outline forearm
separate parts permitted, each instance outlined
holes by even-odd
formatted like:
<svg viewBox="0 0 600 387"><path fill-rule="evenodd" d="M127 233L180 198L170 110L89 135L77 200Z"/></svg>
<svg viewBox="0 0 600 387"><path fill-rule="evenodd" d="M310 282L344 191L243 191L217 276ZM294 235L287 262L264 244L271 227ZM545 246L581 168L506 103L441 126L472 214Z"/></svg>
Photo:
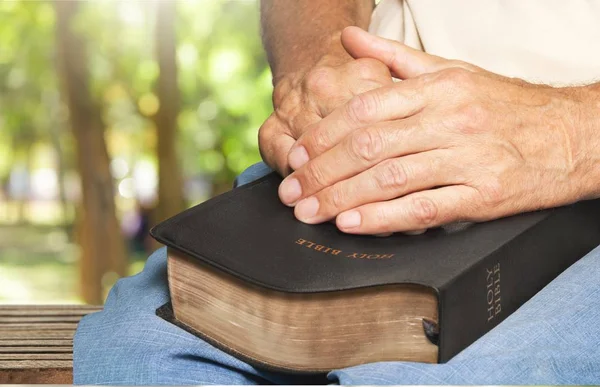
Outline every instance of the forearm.
<svg viewBox="0 0 600 387"><path fill-rule="evenodd" d="M310 68L325 55L330 55L340 60L351 59L342 46L339 37L342 30L347 26L354 25L367 29L373 8L373 0L296 0L292 1L280 0L261 0L261 21L263 42L275 80L284 74Z"/></svg>
<svg viewBox="0 0 600 387"><path fill-rule="evenodd" d="M596 83L588 86L571 88L577 91L575 94L575 99L580 108L576 114L577 119L572 120L575 124L573 129L575 134L572 143L573 153L576 169L580 171L579 178L582 183L581 188L584 198L600 198L600 83Z"/></svg>

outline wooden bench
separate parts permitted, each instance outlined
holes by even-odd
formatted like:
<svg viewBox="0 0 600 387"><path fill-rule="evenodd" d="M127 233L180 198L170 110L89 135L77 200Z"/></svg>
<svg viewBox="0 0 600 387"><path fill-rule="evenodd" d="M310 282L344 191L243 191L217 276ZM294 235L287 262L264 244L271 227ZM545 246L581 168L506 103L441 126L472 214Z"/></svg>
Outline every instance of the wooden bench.
<svg viewBox="0 0 600 387"><path fill-rule="evenodd" d="M31 383L66 384L72 383L73 351L73 337L79 320L87 314L101 310L101 307L94 306L64 305L29 305L25 306L11 305L0 305L0 384Z"/></svg>

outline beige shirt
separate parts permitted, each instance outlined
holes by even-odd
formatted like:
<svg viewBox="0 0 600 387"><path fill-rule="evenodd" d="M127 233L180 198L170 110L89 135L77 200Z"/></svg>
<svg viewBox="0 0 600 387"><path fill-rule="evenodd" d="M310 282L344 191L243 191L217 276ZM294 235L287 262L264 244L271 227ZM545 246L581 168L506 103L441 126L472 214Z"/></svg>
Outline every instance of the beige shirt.
<svg viewBox="0 0 600 387"><path fill-rule="evenodd" d="M378 35L403 42L412 47L447 58L463 60L500 74L525 79L532 82L560 85L590 84L600 81L600 0L382 0L374 12L369 31Z"/></svg>

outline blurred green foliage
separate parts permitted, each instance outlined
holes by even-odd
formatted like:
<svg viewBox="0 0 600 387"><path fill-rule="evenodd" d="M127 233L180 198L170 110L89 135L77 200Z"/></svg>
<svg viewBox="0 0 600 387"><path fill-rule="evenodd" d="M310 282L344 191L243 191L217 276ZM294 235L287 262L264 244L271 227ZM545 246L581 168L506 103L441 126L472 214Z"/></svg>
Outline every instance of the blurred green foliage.
<svg viewBox="0 0 600 387"><path fill-rule="evenodd" d="M218 182L229 182L247 166L260 160L257 143L257 130L270 113L271 77L260 42L257 5L256 1L196 0L178 2L177 44L177 58L182 106L179 116L179 149L185 176L205 175ZM91 82L95 99L102 104L107 132L106 136L111 156L124 158L130 162L145 158L154 164L155 133L149 116L158 109L158 100L151 90L159 72L154 56L154 16L152 2L140 1L94 1L84 3L75 27L76 31L88 41ZM0 179L6 180L15 162L24 161L30 148L39 143L52 146L52 136L58 135L64 149L66 168L74 170L71 137L66 125L67 111L60 99L55 62L54 9L49 1L7 1L0 5L0 46ZM34 154L31 168L37 167Z"/></svg>
<svg viewBox="0 0 600 387"><path fill-rule="evenodd" d="M0 238L0 269L16 281L13 274L40 280L39 294L48 294L48 288L64 288L64 273L74 273L76 247L71 236L79 193L74 141L68 125L68 110L60 93L60 79L58 75L55 28L56 18L52 1L0 1L0 146L0 225L5 238ZM178 82L181 98L181 107L178 118L178 152L187 189L185 191L189 206L204 200L217 190L211 187L228 187L235 176L260 159L257 141L257 130L271 112L271 76L260 41L258 3L254 0L177 0L177 46ZM90 83L94 99L101 107L106 130L105 136L110 156L115 163L114 178L117 208L120 219L135 208L134 180L137 164L156 175L156 133L151 117L160 105L153 89L159 71L155 56L155 1L83 1L73 29L87 43ZM62 248L47 242L34 252L27 252L14 243L23 235L38 234L35 230L23 231L21 223L54 228L68 237ZM27 170L29 191L16 198L9 187L17 171ZM77 298L74 280L69 292L53 297L60 300ZM11 301L6 287L0 290L0 299ZM57 191L49 196L37 197L35 184L42 193Z"/></svg>

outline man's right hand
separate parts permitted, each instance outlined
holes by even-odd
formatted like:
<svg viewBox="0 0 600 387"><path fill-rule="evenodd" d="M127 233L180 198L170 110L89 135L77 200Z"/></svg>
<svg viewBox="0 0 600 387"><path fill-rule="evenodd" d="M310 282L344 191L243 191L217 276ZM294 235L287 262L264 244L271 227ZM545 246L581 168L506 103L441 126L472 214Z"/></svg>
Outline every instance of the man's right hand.
<svg viewBox="0 0 600 387"><path fill-rule="evenodd" d="M295 165L301 165L302 158L309 156L300 154L288 155L292 146L309 125L316 123L335 109L348 101L355 95L383 86L390 85L393 81L388 67L381 62L373 59L353 59L348 56L325 56L309 69L285 74L274 79L275 86L273 96L274 111L261 127L259 131L259 146L263 160L283 176L287 176Z"/></svg>

